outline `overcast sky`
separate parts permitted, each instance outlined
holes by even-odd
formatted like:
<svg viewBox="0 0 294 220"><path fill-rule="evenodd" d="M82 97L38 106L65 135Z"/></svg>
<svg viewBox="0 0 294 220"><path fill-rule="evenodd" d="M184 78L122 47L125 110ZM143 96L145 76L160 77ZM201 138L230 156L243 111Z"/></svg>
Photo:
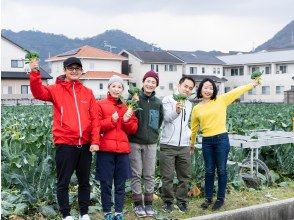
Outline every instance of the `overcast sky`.
<svg viewBox="0 0 294 220"><path fill-rule="evenodd" d="M233 50L249 51L273 37L276 33L294 19L294 0L288 0L165 0L71 0L1 0L1 28L17 31L33 29L49 33L62 34L71 38L77 38L91 37L110 29L119 29L149 43L154 43L163 49L182 50L219 50L225 52Z"/></svg>

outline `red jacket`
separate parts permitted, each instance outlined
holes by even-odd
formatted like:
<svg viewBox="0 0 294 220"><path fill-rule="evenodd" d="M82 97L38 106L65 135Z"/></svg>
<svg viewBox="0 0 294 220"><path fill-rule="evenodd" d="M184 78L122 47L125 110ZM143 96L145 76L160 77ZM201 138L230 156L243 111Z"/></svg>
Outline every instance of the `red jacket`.
<svg viewBox="0 0 294 220"><path fill-rule="evenodd" d="M134 114L132 116L128 122L123 122L123 116L127 110L127 107L121 103L120 103L109 95L106 98L97 102L98 108L98 113L101 125L100 151L112 152L121 153L130 153L131 151L130 145L128 139L128 134L135 134L137 130L138 126L138 121ZM112 114L116 112L117 111L119 118L117 122L112 122Z"/></svg>
<svg viewBox="0 0 294 220"><path fill-rule="evenodd" d="M49 101L53 103L53 125L52 129L54 144L80 145L89 143L96 144L100 143L99 137L100 127L96 102L92 91L84 86L78 81L73 82L65 81L65 75L59 76L56 80L56 84L48 86L42 85L42 83L39 72L30 72L30 86L33 96L37 99L45 101Z"/></svg>

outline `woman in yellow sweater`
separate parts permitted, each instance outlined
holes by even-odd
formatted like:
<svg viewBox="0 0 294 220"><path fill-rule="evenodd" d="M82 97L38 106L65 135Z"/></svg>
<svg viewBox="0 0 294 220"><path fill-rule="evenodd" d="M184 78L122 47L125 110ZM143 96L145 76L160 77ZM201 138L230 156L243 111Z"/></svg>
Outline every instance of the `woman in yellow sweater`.
<svg viewBox="0 0 294 220"><path fill-rule="evenodd" d="M217 169L218 181L218 186L217 199L212 208L214 210L220 209L224 203L226 186L227 184L227 173L226 169L227 159L230 148L229 140L226 128L226 111L228 106L243 94L257 86L258 82L254 80L252 83L238 87L224 94L217 96L217 88L213 80L206 78L199 85L197 92L197 97L203 100L193 108L191 119L191 128L192 132L191 139L191 146L195 145L196 138L198 130L201 130L203 136L202 143L202 150L204 159L205 171L205 193L206 201L200 206L204 209L207 209L212 203L215 169Z"/></svg>

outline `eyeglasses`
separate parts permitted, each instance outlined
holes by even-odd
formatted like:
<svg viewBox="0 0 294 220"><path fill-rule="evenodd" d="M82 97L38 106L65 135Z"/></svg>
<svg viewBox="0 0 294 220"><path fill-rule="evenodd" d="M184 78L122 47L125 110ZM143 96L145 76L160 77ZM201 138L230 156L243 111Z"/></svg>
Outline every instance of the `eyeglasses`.
<svg viewBox="0 0 294 220"><path fill-rule="evenodd" d="M78 72L82 71L82 68L80 67L66 67L67 70L71 72L75 71L74 70Z"/></svg>

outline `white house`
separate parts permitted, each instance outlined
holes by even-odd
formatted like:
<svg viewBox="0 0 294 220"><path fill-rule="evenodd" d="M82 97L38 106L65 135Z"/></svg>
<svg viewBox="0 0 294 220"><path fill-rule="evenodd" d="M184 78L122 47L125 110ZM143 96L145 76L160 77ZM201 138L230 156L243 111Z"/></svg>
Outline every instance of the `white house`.
<svg viewBox="0 0 294 220"><path fill-rule="evenodd" d="M181 51L169 50L168 53L183 61L183 70L182 74L190 76L195 80L197 84L205 78L210 78L215 81L218 88L219 94L224 93L224 84L227 80L223 76L223 66L225 63L208 52L198 51L191 52L187 51Z"/></svg>
<svg viewBox="0 0 294 220"><path fill-rule="evenodd" d="M218 56L219 59L226 63L224 66L224 77L228 80L225 85L225 90L228 91L236 87L250 82L251 81L250 77L252 72L256 70L263 71L262 82L261 86L244 95L243 101L248 102L256 101L267 102L284 102L284 92L291 89L294 90L294 49L290 49L288 50L263 51L245 54L240 53L236 55Z"/></svg>
<svg viewBox="0 0 294 220"><path fill-rule="evenodd" d="M31 99L32 97L29 87L29 77L25 69L24 61L26 53L26 49L4 36L1 34L1 97L2 101L4 100L19 99ZM47 72L40 68L43 82L45 85L47 82L47 80L52 78Z"/></svg>
<svg viewBox="0 0 294 220"><path fill-rule="evenodd" d="M54 81L59 75L63 74L63 61L69 57L75 56L81 60L83 67L83 75L81 78L85 86L86 86L92 90L96 98L101 98L107 95L107 85L109 78L113 75L117 75L123 78L125 82L125 94L126 96L128 85L128 81L132 78L126 75L121 74L122 68L122 61L127 60L126 58L120 55L109 52L86 45L76 49L57 55L46 60L49 64L51 69L51 74Z"/></svg>
<svg viewBox="0 0 294 220"><path fill-rule="evenodd" d="M119 54L127 58L128 62L123 64L123 73L128 74L132 78L131 82L137 86L142 88L142 81L143 77L148 70L153 70L158 73L159 77L159 86L156 90L156 93L159 98L163 98L164 96L172 94L176 88L179 80L182 76L183 70L183 61L182 61L166 52L167 51L140 51L123 50Z"/></svg>

